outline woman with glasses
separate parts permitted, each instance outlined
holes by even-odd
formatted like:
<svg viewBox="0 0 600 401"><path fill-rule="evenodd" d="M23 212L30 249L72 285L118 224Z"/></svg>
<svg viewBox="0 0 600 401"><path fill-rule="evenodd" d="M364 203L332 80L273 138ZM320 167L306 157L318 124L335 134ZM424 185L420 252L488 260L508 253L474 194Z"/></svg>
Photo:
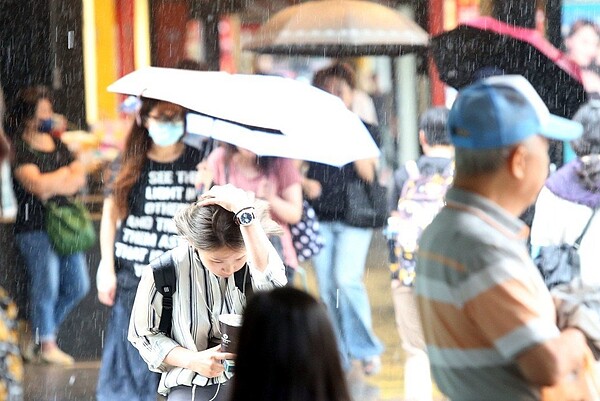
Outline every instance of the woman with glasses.
<svg viewBox="0 0 600 401"><path fill-rule="evenodd" d="M143 98L140 112L129 133L123 152L113 165L107 183L100 230L101 260L97 275L98 299L112 308L105 339L96 396L98 401L155 401L159 378L157 374L150 372L138 352L127 340L127 332L135 294L142 272L149 262L165 251L178 245L178 239L172 218L179 209L196 200L196 191L194 186L196 167L201 157L200 151L184 144L182 140L185 130L185 109L172 103Z"/></svg>

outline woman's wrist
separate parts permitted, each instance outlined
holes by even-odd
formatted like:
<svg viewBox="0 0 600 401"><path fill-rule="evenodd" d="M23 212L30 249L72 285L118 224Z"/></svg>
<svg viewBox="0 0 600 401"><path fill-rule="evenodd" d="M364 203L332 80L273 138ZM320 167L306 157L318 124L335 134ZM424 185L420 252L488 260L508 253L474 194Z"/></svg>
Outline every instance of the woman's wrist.
<svg viewBox="0 0 600 401"><path fill-rule="evenodd" d="M255 208L252 206L242 207L237 213L234 214L234 222L240 226L248 226L254 221L256 217L255 212Z"/></svg>

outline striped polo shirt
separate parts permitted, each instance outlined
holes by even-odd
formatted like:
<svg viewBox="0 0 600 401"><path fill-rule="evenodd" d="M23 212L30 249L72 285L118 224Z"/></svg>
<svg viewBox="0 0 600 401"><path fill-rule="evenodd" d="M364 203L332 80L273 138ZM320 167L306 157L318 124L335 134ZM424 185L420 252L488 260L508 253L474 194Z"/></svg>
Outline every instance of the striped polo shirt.
<svg viewBox="0 0 600 401"><path fill-rule="evenodd" d="M446 205L424 232L420 240L417 268L416 292L433 375L440 390L454 401L479 400L539 400L539 387L527 383L517 367L516 358L523 351L537 344L559 336L559 331L555 323L555 311L552 299L526 250L527 226L493 202L476 194L451 187L446 196Z"/></svg>

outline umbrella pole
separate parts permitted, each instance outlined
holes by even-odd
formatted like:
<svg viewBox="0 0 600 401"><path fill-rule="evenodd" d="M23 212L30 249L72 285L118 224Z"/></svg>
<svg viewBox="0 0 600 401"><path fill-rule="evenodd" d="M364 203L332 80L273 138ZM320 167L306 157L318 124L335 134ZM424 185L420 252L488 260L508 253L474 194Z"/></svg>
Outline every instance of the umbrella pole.
<svg viewBox="0 0 600 401"><path fill-rule="evenodd" d="M392 124L390 124L390 133L392 136L392 151L394 156L392 162L392 167L394 171L399 167L399 121L398 117L399 111L399 100L398 102L399 87L398 80L397 57L391 56L390 59L391 69L392 99Z"/></svg>
<svg viewBox="0 0 600 401"><path fill-rule="evenodd" d="M419 155L418 130L417 122L418 118L417 101L416 65L416 56L413 54L408 54L397 58L393 61L395 74L393 82L397 82L394 95L397 99L397 104L395 109L397 125L397 139L398 143L397 158L399 165L404 164L407 160L416 159Z"/></svg>

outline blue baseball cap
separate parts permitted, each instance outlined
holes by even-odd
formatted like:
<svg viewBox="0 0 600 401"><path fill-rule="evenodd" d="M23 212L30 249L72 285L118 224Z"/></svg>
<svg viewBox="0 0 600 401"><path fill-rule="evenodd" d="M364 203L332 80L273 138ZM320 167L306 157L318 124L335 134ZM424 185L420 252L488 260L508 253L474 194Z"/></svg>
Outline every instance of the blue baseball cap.
<svg viewBox="0 0 600 401"><path fill-rule="evenodd" d="M479 149L494 149L509 146L523 141L529 137L538 134L550 139L570 141L582 135L583 127L580 123L551 114L539 95L527 79L519 75L495 76L480 80L460 91L450 111L447 124L453 145L458 148Z"/></svg>

